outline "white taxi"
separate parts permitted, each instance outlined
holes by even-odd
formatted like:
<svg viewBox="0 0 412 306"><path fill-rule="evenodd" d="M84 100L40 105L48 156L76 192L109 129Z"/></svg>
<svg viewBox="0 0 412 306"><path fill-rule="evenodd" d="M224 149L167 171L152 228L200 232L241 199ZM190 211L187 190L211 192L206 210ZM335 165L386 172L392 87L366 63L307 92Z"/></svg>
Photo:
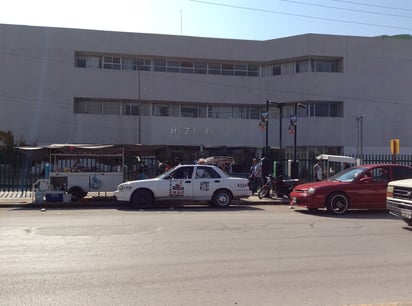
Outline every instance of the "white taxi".
<svg viewBox="0 0 412 306"><path fill-rule="evenodd" d="M250 196L251 192L248 186L248 180L245 178L240 178L229 176L226 172L215 166L195 164L196 165L179 165L162 174L155 178L149 179L130 181L120 184L114 194L118 201L126 201L131 203L139 208L146 208L153 207L156 201L178 200L179 201L207 201L212 203L218 207L228 207L233 199L238 199Z"/></svg>

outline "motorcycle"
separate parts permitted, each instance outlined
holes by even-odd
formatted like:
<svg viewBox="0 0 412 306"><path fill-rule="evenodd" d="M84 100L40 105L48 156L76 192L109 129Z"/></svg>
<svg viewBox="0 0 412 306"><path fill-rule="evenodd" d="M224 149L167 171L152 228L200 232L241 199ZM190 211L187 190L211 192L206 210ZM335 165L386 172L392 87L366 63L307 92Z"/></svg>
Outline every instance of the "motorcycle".
<svg viewBox="0 0 412 306"><path fill-rule="evenodd" d="M258 192L259 199L266 197L270 197L276 194L277 197L282 197L286 196L289 197L293 189L300 183L299 179L293 179L285 178L282 176L272 177L274 176L270 175L266 177L266 182L261 188Z"/></svg>

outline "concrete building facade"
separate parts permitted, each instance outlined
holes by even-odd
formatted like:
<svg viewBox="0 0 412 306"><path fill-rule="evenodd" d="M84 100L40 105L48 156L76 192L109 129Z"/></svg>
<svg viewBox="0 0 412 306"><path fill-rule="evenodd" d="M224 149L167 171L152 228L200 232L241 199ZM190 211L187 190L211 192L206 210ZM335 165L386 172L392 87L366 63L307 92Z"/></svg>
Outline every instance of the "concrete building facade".
<svg viewBox="0 0 412 306"><path fill-rule="evenodd" d="M266 146L266 131L264 125L268 124L267 145L275 149L279 147L279 132L282 127L282 147L290 154L296 146L298 153L312 157L319 153L344 154L390 153L389 143L392 138L400 139L402 153L412 153L412 139L410 135L412 104L412 40L387 37L361 37L309 34L263 41L224 39L27 26L1 24L0 29L0 130L13 132L16 139L35 144L65 143L99 143L155 145L200 148L218 146L261 149ZM261 123L267 107L269 111L267 123ZM298 112L294 117L296 103L306 106L296 108ZM281 122L279 105L283 105ZM297 128L296 139L292 131Z"/></svg>

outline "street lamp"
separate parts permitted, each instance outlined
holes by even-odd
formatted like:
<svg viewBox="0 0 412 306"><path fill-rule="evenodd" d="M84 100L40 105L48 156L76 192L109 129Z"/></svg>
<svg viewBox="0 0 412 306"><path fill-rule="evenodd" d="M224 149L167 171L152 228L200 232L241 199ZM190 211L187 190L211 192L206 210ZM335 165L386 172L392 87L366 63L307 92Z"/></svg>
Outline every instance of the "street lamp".
<svg viewBox="0 0 412 306"><path fill-rule="evenodd" d="M283 112L283 108L286 104L287 103L282 103L269 100L269 104L270 103L276 106L279 110L279 150L280 154L279 155L279 159L282 160L282 124Z"/></svg>
<svg viewBox="0 0 412 306"><path fill-rule="evenodd" d="M267 100L266 103L266 124L265 129L266 127L265 133L266 131L265 148L265 157L267 160L269 153L268 137L269 123L269 106L270 100Z"/></svg>
<svg viewBox="0 0 412 306"><path fill-rule="evenodd" d="M306 105L305 105L301 103L295 103L294 106L294 113L295 118L294 119L294 156L292 168L292 178L298 178L297 159L297 120L298 116L297 115L298 107L305 109L306 109Z"/></svg>
<svg viewBox="0 0 412 306"><path fill-rule="evenodd" d="M269 104L270 103L276 106L279 110L279 160L281 167L280 174L283 174L283 157L282 138L282 125L283 111L283 107L287 104L285 103L277 102L269 100Z"/></svg>

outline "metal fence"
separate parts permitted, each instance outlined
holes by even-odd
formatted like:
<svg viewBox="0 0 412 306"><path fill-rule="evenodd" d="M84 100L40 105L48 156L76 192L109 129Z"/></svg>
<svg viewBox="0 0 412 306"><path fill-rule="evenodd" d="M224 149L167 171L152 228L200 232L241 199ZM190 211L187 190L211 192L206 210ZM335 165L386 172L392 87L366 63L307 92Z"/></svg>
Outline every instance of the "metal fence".
<svg viewBox="0 0 412 306"><path fill-rule="evenodd" d="M0 191L26 190L26 187L31 185L36 179L36 177L40 177L40 173L36 169L32 169L30 164L30 160L24 157L24 155L14 151L8 150L0 151Z"/></svg>
<svg viewBox="0 0 412 306"><path fill-rule="evenodd" d="M45 160L34 155L32 156L13 150L0 150L0 191L27 191L31 190L32 185L38 179L43 177L44 166ZM312 169L316 159L308 159L307 156L301 156L297 155L297 159L299 171L299 178L303 181L311 181L312 177ZM361 159L363 164L389 163L393 163L393 156L389 154L371 154L367 155L363 155ZM126 159L126 169L130 169L125 174L125 180L136 179L136 173L130 170L135 168L134 161ZM396 163L404 165L412 165L412 155L396 155ZM156 171L155 166L155 156L150 156L149 160L144 160L145 164L151 165L147 170L149 176L154 176ZM294 158L289 154L283 162L283 165L287 165L289 160ZM340 171L340 165L337 165L336 172Z"/></svg>
<svg viewBox="0 0 412 306"><path fill-rule="evenodd" d="M358 159L360 164L381 164L394 163L402 165L412 166L412 155L398 155L394 156L390 154L365 154L361 156L350 155L346 155ZM316 162L315 157L309 159L305 156L297 155L298 171L298 177L304 182L309 182L313 180L312 170L315 163ZM293 160L294 156L292 154L288 154L283 162L285 173L290 176L287 169L288 161ZM334 173L336 173L344 169L342 164L336 164L333 169ZM325 171L329 171L329 169L324 169Z"/></svg>
<svg viewBox="0 0 412 306"><path fill-rule="evenodd" d="M49 161L43 157L45 156L36 156L36 154L24 154L18 151L12 150L0 150L0 191L29 191L32 189L32 185L39 179L44 177L45 164ZM136 179L137 175L138 165L135 158L125 158L124 180L129 180ZM143 158L141 162L147 165L146 169L146 174L150 177L155 176L156 168L155 169L156 161L155 156L148 156Z"/></svg>

